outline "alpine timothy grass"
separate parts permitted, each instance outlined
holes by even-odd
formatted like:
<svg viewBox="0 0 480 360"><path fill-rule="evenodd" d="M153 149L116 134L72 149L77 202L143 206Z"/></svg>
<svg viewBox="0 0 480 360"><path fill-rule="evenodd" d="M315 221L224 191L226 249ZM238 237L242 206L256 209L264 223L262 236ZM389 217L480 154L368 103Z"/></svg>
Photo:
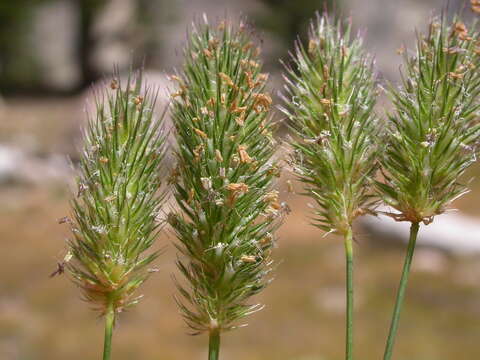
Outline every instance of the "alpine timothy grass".
<svg viewBox="0 0 480 360"><path fill-rule="evenodd" d="M252 41L251 32L241 21L238 26L224 20L217 25L210 25L204 16L204 21L195 23L189 35L184 54L183 70L171 78L178 86L178 91L173 94L172 115L178 147L176 154L177 164L171 179L179 211L168 216L178 238L177 248L181 254L177 264L186 281L177 283L179 294L178 303L185 320L193 334L209 333L209 360L218 359L221 333L236 328L244 317L261 309L261 305L248 303L251 297L259 292L268 284L272 263L270 255L275 242L274 232L287 208L279 200L278 192L273 188L275 177L279 176L280 166L274 159L275 141L272 134L273 124L268 114L272 101L265 88L268 75L261 72L262 65L258 58L259 50Z"/></svg>
<svg viewBox="0 0 480 360"><path fill-rule="evenodd" d="M118 314L138 302L141 297L135 294L152 270L148 268L159 252L150 250L161 228L158 218L164 196L161 186L161 169L164 152L165 137L162 130L162 121L154 115L156 93L153 89L143 85L141 72L129 77L125 84L116 78L96 95L96 112L89 120L84 133L84 144L77 181L78 192L72 200L72 219L65 217L59 222L70 224L73 238L68 241L68 253L61 267L67 269L73 280L81 289L85 300L105 318L104 360L110 359L112 331Z"/></svg>
<svg viewBox="0 0 480 360"><path fill-rule="evenodd" d="M363 49L361 36L351 36L351 25L347 22L330 19L327 14L318 15L316 22L312 22L309 37L308 48L297 42L293 56L293 65L286 67L286 90L284 111L288 117L293 136L291 142L293 149L291 164L295 175L304 185L305 194L315 200L317 206L313 218L313 224L328 233L335 233L343 237L346 256L347 311L346 316L346 359L353 359L353 242L352 222L359 216L373 211L376 201L372 194L373 177L377 168L377 146L376 137L379 132L379 123L373 109L376 99L376 82L373 70L373 60Z"/></svg>
<svg viewBox="0 0 480 360"><path fill-rule="evenodd" d="M385 203L396 211L390 214L396 221L407 221L411 223L410 238L384 356L385 360L391 358L401 310L420 224L430 225L436 215L444 213L452 202L468 190L458 179L475 160L478 147L479 125L478 119L480 107L479 103L480 87L480 50L478 42L477 20L467 27L457 15L451 23L443 16L431 20L426 33L417 35L416 50L412 53L403 50L404 68L402 84L397 88L390 86L388 92L393 101L394 109L388 116L387 143L382 161L383 179L376 184Z"/></svg>

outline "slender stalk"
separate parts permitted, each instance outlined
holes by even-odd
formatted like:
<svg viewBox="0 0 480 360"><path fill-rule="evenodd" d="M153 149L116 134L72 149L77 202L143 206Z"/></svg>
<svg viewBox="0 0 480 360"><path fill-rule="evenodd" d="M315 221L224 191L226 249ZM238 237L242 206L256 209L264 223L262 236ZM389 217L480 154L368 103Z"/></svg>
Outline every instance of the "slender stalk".
<svg viewBox="0 0 480 360"><path fill-rule="evenodd" d="M347 309L346 314L346 339L345 360L351 360L353 357L353 313L354 309L353 288L353 257L352 230L350 226L345 237L346 268L346 305Z"/></svg>
<svg viewBox="0 0 480 360"><path fill-rule="evenodd" d="M393 313L389 334L386 345L384 356L384 360L388 360L391 359L400 317L401 309L406 289L411 265L415 248L417 236L419 228L419 223L411 223L410 233L410 237L407 252L397 295L396 302Z"/></svg>
<svg viewBox="0 0 480 360"><path fill-rule="evenodd" d="M208 360L218 360L219 358L220 338L220 331L218 330L211 330L209 334L209 355Z"/></svg>
<svg viewBox="0 0 480 360"><path fill-rule="evenodd" d="M113 328L115 317L115 312L114 307L112 302L110 302L107 308L107 311L105 317L105 326L104 345L103 360L110 360L111 356L111 347Z"/></svg>

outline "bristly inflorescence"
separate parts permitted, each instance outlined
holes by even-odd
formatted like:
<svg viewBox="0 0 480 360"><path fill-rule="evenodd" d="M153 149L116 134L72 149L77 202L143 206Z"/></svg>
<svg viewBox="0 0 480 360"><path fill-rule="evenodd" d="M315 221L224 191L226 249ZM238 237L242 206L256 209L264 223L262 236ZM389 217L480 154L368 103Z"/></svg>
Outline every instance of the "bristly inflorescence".
<svg viewBox="0 0 480 360"><path fill-rule="evenodd" d="M85 129L83 153L80 162L77 196L72 200L73 220L69 220L74 238L70 240L67 267L75 282L83 290L84 298L103 314L107 308L119 312L137 302L139 297L135 295L136 290L146 279L151 271L148 267L157 256L157 252L150 251L160 228L158 216L164 195L161 189L161 167L164 154L165 137L162 130L162 121L155 116L153 110L157 93L142 84L142 77L140 73L136 78L129 77L125 85L116 79L96 96L96 111Z"/></svg>
<svg viewBox="0 0 480 360"><path fill-rule="evenodd" d="M410 55L403 48L405 69L402 86L397 89L393 87L389 89L394 105L394 112L389 115L388 140L383 159L384 181L377 184L386 204L397 210L399 214L392 215L398 220L429 224L435 215L443 213L450 203L466 191L466 187L459 183L459 177L476 158L479 131L480 59L480 48L477 40L479 33L468 28L459 18L455 18L452 25L447 24L447 19L432 19L426 34L418 34L416 53ZM471 28L477 28L476 21Z"/></svg>
<svg viewBox="0 0 480 360"><path fill-rule="evenodd" d="M248 304L249 298L263 289L269 280L267 276L271 269L270 253L274 242L274 231L286 207L279 202L278 192L272 188L274 178L279 176L279 166L273 159L275 144L272 135L272 123L268 115L272 100L264 88L268 75L261 72L261 64L258 59L259 50L250 39L250 33L242 22L238 27L222 21L216 26L209 25L206 21L194 25L185 50L185 63L182 72L171 77L178 85L178 92L173 94L173 117L178 145L177 156L178 163L171 180L175 188L175 197L182 212L170 215L169 220L179 240L177 246L182 255L177 264L189 284L177 285L183 299L179 299L179 305L187 323L195 333L233 329L243 317L258 310L261 306Z"/></svg>
<svg viewBox="0 0 480 360"><path fill-rule="evenodd" d="M288 66L286 76L285 112L289 119L289 124L294 135L293 144L292 166L295 174L305 185L306 194L314 198L318 206L315 215L314 224L325 231L345 234L356 217L371 211L375 201L371 194L372 178L377 168L377 148L378 120L373 109L376 99L376 85L372 58L363 52L361 37L351 37L351 24L330 20L326 14L317 17L317 21L311 24L308 48L297 42L292 66Z"/></svg>

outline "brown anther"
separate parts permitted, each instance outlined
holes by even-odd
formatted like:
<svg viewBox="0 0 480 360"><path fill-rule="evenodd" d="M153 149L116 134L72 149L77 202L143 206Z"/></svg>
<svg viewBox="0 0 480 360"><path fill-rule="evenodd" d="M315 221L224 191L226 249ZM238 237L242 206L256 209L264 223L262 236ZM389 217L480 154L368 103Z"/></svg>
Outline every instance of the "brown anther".
<svg viewBox="0 0 480 360"><path fill-rule="evenodd" d="M272 176L279 177L280 177L281 173L280 169L278 165L273 165L267 170L267 174Z"/></svg>
<svg viewBox="0 0 480 360"><path fill-rule="evenodd" d="M480 0L472 0L470 1L471 5L471 9L474 13L479 14L480 14Z"/></svg>
<svg viewBox="0 0 480 360"><path fill-rule="evenodd" d="M222 72L221 71L218 75L222 80L223 81L229 86L234 87L235 85L231 78L226 74Z"/></svg>
<svg viewBox="0 0 480 360"><path fill-rule="evenodd" d="M454 25L454 31L458 33L463 33L467 32L467 29L464 23L462 22L456 22Z"/></svg>
<svg viewBox="0 0 480 360"><path fill-rule="evenodd" d="M109 159L105 157L100 157L99 160L100 162L105 164L109 162Z"/></svg>
<svg viewBox="0 0 480 360"><path fill-rule="evenodd" d="M170 95L170 96L172 99L183 95L184 94L183 90L179 90L171 94Z"/></svg>
<svg viewBox="0 0 480 360"><path fill-rule="evenodd" d="M329 69L328 65L324 65L323 68L323 77L326 82L329 78Z"/></svg>
<svg viewBox="0 0 480 360"><path fill-rule="evenodd" d="M231 106L236 106L233 108L231 107L230 109L231 113L236 114L241 114L245 112L247 108L246 106L240 107L236 107L237 106L234 104Z"/></svg>
<svg viewBox="0 0 480 360"><path fill-rule="evenodd" d="M237 193L247 193L249 190L249 188L247 184L243 183L231 183L226 186L226 187L229 191Z"/></svg>
<svg viewBox="0 0 480 360"><path fill-rule="evenodd" d="M207 134L205 134L202 130L195 128L192 130L195 131L195 135L196 134L202 138L205 139L208 137Z"/></svg>
<svg viewBox="0 0 480 360"><path fill-rule="evenodd" d="M116 198L116 196L115 195L111 195L104 198L106 199L103 199L107 202L111 202L115 200Z"/></svg>
<svg viewBox="0 0 480 360"><path fill-rule="evenodd" d="M236 117L235 120L238 125L243 126L245 122L245 112L242 112L239 117Z"/></svg>
<svg viewBox="0 0 480 360"><path fill-rule="evenodd" d="M239 259L243 262L248 263L253 263L257 262L257 260L256 256L252 255L244 255Z"/></svg>
<svg viewBox="0 0 480 360"><path fill-rule="evenodd" d="M463 79L464 75L465 74L453 72L449 72L448 75L450 78L455 79Z"/></svg>
<svg viewBox="0 0 480 360"><path fill-rule="evenodd" d="M118 89L119 85L118 80L114 79L113 78L110 84L110 88L113 90Z"/></svg>
<svg viewBox="0 0 480 360"><path fill-rule="evenodd" d="M260 73L258 76L258 80L264 82L268 80L269 76L269 74L265 73Z"/></svg>
<svg viewBox="0 0 480 360"><path fill-rule="evenodd" d="M462 22L458 22L454 24L454 27L453 32L456 33L461 40L471 41L473 39L469 36L468 35L468 30L464 23Z"/></svg>
<svg viewBox="0 0 480 360"><path fill-rule="evenodd" d="M224 20L220 22L218 26L218 30L221 31L225 30L226 24L226 23Z"/></svg>
<svg viewBox="0 0 480 360"><path fill-rule="evenodd" d="M405 47L403 44L401 47L396 50L396 53L399 55L403 55L405 51Z"/></svg>
<svg viewBox="0 0 480 360"><path fill-rule="evenodd" d="M322 99L321 98L320 103L324 105L329 106L332 104L332 100L328 99L324 99L326 98Z"/></svg>
<svg viewBox="0 0 480 360"><path fill-rule="evenodd" d="M141 105L144 99L142 96L138 96L134 98L134 104L138 106Z"/></svg>
<svg viewBox="0 0 480 360"><path fill-rule="evenodd" d="M235 202L238 196L242 195L248 192L249 188L247 184L243 183L231 183L226 186L226 189L231 192L230 193L228 200L228 204L232 206Z"/></svg>
<svg viewBox="0 0 480 360"><path fill-rule="evenodd" d="M209 106L213 108L215 105L216 101L213 97L211 98L207 101L207 106Z"/></svg>
<svg viewBox="0 0 480 360"><path fill-rule="evenodd" d="M204 150L204 146L203 144L199 144L201 145L197 145L193 150L193 153L195 157L195 161L199 161Z"/></svg>
<svg viewBox="0 0 480 360"><path fill-rule="evenodd" d="M445 47L444 49L443 47L443 52L444 52L448 54L455 54L460 53L462 49L458 47L451 47L449 48Z"/></svg>
<svg viewBox="0 0 480 360"><path fill-rule="evenodd" d="M279 202L279 195L278 191L274 190L272 190L264 195L263 198L264 202L268 204L269 207L274 210L277 211L281 209L281 205Z"/></svg>
<svg viewBox="0 0 480 360"><path fill-rule="evenodd" d="M215 155L217 162L223 162L223 160L224 160L220 151L221 150L216 149L215 151Z"/></svg>
<svg viewBox="0 0 480 360"><path fill-rule="evenodd" d="M258 113L262 112L263 111L268 111L269 108L272 103L272 100L270 96L266 94L258 93L259 94L254 94L252 95L255 101L254 102L254 110Z"/></svg>
<svg viewBox="0 0 480 360"><path fill-rule="evenodd" d="M204 49L203 52L206 57L210 59L214 56L213 55L211 51L207 49Z"/></svg>
<svg viewBox="0 0 480 360"><path fill-rule="evenodd" d="M251 42L249 42L243 46L242 50L243 52L247 52L249 50L253 47L253 43Z"/></svg>
<svg viewBox="0 0 480 360"><path fill-rule="evenodd" d="M238 151L240 158L240 162L243 163L250 163L252 162L252 158L249 155L246 150L247 148L247 146L243 145L239 145L238 147Z"/></svg>
<svg viewBox="0 0 480 360"><path fill-rule="evenodd" d="M194 188L191 188L189 192L189 197L188 195L187 203L189 203L189 204L193 202L195 194L195 192Z"/></svg>
<svg viewBox="0 0 480 360"><path fill-rule="evenodd" d="M259 241L260 244L264 246L267 245L271 244L273 241L273 236L269 233L261 239Z"/></svg>
<svg viewBox="0 0 480 360"><path fill-rule="evenodd" d="M249 71L245 71L245 75L247 79L247 84L250 89L253 89L255 86L255 82L253 81L253 77L251 72Z"/></svg>
<svg viewBox="0 0 480 360"><path fill-rule="evenodd" d="M213 50L214 50L218 47L219 41L219 40L215 38L208 40L209 48Z"/></svg>

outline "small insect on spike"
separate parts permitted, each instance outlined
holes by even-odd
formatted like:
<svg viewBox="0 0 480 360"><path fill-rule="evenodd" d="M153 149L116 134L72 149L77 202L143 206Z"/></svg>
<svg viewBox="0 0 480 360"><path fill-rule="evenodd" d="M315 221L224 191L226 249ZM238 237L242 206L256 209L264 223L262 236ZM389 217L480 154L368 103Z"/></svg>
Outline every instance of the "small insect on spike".
<svg viewBox="0 0 480 360"><path fill-rule="evenodd" d="M179 268L186 280L179 290L182 297L178 302L187 324L197 333L208 332L210 337L210 356L218 355L219 336L225 331L232 329L247 315L254 312L259 306L249 304L249 299L269 283L267 275L270 271L269 246L259 246L260 240L277 228L281 218L264 216L268 209L281 208L279 197L270 199L266 194L273 193L274 180L281 168L274 161L275 146L272 141L272 121L269 113L272 103L271 97L265 90L268 75L262 72L262 64L250 39L250 33L228 22L222 22L217 26L211 26L206 22L197 25L190 33L181 75L185 86L183 96L172 99L172 117L179 150L176 155L179 173L175 183L175 197L180 209L185 210L169 222L175 231L182 254L179 261ZM278 171L271 171L262 164L269 164Z"/></svg>
<svg viewBox="0 0 480 360"><path fill-rule="evenodd" d="M126 82L121 84L117 77L110 82L110 88L116 90L113 94L107 87L97 100L96 114L90 118L85 130L82 156L78 164L77 196L72 199L72 219L66 216L57 222L70 224L72 238L67 243L68 251L63 261L57 263L57 269L49 276L53 277L68 271L72 280L82 291L84 299L105 318L105 348L104 359L109 359L113 327L116 317L125 309L138 303L140 298L136 293L149 274L147 267L158 256L157 252L151 249L158 232L157 219L163 204L164 194L162 187L162 168L165 145L165 137L162 132L162 119L149 112L138 111L142 107L154 110L155 98L143 85L141 74L135 75L131 74Z"/></svg>

